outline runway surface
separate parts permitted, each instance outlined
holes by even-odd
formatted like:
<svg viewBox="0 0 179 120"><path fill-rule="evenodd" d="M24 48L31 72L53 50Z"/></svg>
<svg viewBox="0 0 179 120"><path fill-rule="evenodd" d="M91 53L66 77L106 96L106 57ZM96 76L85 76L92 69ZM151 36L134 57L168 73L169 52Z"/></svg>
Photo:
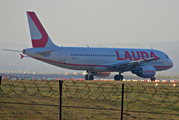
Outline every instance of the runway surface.
<svg viewBox="0 0 179 120"><path fill-rule="evenodd" d="M40 79L47 80L84 80L84 75L80 74L82 75L67 74L69 75L62 74L3 74L5 75L6 75L8 79L9 78L11 77L15 79L13 76L17 76L20 79L24 78L27 79L37 79L42 80ZM124 80L123 81L144 82L151 82L151 80L149 79L131 76L124 76ZM173 79L169 77L156 77L155 83L156 82L179 82L179 79ZM115 81L112 76L106 78L105 77L103 78L96 77L95 76L94 81ZM4 75L2 74L4 73L0 73L0 75Z"/></svg>

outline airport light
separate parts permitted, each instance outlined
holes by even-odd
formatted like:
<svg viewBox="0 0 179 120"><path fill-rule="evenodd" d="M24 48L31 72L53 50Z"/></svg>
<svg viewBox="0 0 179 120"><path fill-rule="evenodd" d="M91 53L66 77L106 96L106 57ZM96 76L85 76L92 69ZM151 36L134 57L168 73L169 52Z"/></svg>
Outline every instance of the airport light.
<svg viewBox="0 0 179 120"><path fill-rule="evenodd" d="M70 73L66 72L65 71L65 75L68 75Z"/></svg>
<svg viewBox="0 0 179 120"><path fill-rule="evenodd" d="M50 78L47 79L50 80Z"/></svg>
<svg viewBox="0 0 179 120"><path fill-rule="evenodd" d="M173 84L174 88L176 85L177 84Z"/></svg>
<svg viewBox="0 0 179 120"><path fill-rule="evenodd" d="M158 86L158 85L157 81L155 85Z"/></svg>

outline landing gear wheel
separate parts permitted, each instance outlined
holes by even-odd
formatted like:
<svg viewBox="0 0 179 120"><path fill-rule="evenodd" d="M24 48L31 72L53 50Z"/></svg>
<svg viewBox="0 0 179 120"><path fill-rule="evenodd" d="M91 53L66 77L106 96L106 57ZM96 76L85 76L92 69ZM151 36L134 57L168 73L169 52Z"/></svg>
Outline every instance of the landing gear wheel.
<svg viewBox="0 0 179 120"><path fill-rule="evenodd" d="M93 80L94 78L93 74L92 76L91 74L89 77L89 80Z"/></svg>
<svg viewBox="0 0 179 120"><path fill-rule="evenodd" d="M92 75L87 75L89 74L85 75L85 80L93 80L94 78L94 76Z"/></svg>
<svg viewBox="0 0 179 120"><path fill-rule="evenodd" d="M88 75L89 74L85 75L85 80L88 80Z"/></svg>
<svg viewBox="0 0 179 120"><path fill-rule="evenodd" d="M155 81L155 79L157 78L153 77L152 76L151 81Z"/></svg>
<svg viewBox="0 0 179 120"><path fill-rule="evenodd" d="M119 78L122 82L123 78L123 75L119 75Z"/></svg>
<svg viewBox="0 0 179 120"><path fill-rule="evenodd" d="M114 78L114 80L121 80L122 82L123 78L123 75L115 75Z"/></svg>
<svg viewBox="0 0 179 120"><path fill-rule="evenodd" d="M119 75L115 75L114 78L114 80L119 80Z"/></svg>

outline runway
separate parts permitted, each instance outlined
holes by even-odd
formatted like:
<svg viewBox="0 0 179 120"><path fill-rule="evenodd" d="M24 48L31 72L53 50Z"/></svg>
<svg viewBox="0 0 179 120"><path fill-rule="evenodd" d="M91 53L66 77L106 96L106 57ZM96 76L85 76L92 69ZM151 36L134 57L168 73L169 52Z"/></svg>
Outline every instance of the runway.
<svg viewBox="0 0 179 120"><path fill-rule="evenodd" d="M11 77L12 81L14 79L30 79L47 80L83 80L84 82L84 75L80 74L79 75L69 74L68 75L62 74L6 74L0 73L0 75L4 76L4 75L8 76L5 78L10 79ZM179 79L174 79L167 77L156 77L156 80L154 81L152 81L149 79L142 78L138 77L130 76L125 76L125 79L124 77L123 81L128 82L171 82L176 83L174 82L179 82ZM105 78L101 78L95 77L96 78L92 81L115 81L112 76L110 77Z"/></svg>

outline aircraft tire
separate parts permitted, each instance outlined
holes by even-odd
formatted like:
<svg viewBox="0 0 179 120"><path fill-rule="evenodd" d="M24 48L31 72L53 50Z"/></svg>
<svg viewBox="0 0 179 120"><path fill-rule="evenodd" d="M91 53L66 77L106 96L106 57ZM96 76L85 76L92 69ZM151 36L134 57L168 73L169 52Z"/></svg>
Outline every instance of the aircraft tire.
<svg viewBox="0 0 179 120"><path fill-rule="evenodd" d="M88 80L88 75L89 74L85 75L85 80Z"/></svg>
<svg viewBox="0 0 179 120"><path fill-rule="evenodd" d="M119 75L115 75L114 78L114 80L120 80L119 77Z"/></svg>
<svg viewBox="0 0 179 120"><path fill-rule="evenodd" d="M122 82L123 78L123 75L119 75L119 78Z"/></svg>
<svg viewBox="0 0 179 120"><path fill-rule="evenodd" d="M94 78L93 74L92 76L91 74L89 77L89 80L93 80Z"/></svg>

